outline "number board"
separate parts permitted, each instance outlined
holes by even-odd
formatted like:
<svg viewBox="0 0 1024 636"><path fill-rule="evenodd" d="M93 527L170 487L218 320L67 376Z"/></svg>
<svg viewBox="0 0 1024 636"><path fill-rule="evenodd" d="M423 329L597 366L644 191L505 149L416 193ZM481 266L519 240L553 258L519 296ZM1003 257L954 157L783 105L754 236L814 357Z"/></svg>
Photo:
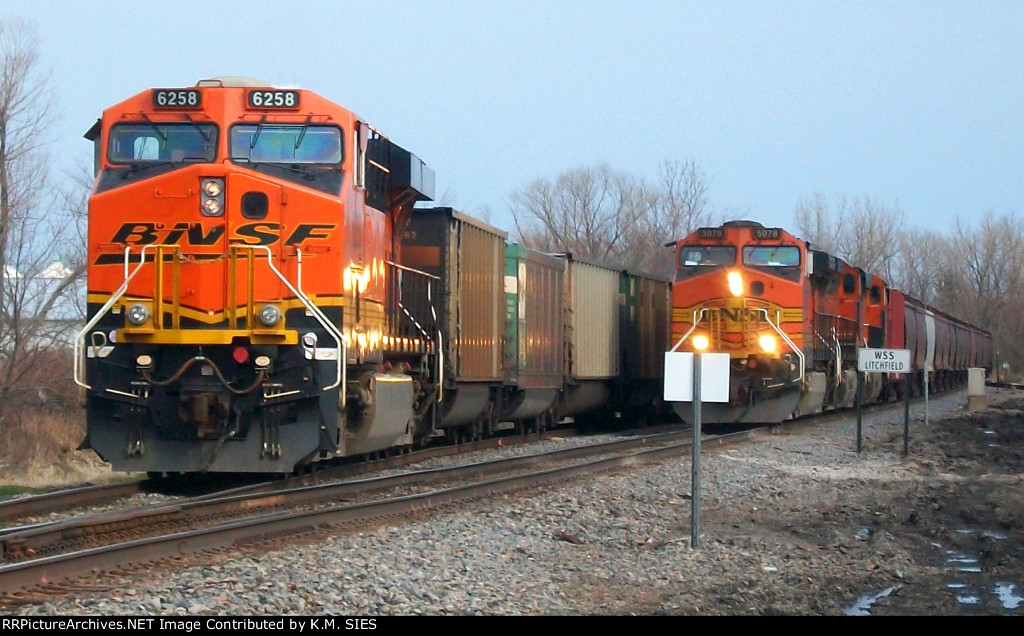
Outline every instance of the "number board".
<svg viewBox="0 0 1024 636"><path fill-rule="evenodd" d="M250 108L267 109L297 109L300 105L299 91L294 90L260 89L250 91L247 96L247 105Z"/></svg>
<svg viewBox="0 0 1024 636"><path fill-rule="evenodd" d="M700 238L724 238L724 230L721 228L701 228L699 231Z"/></svg>
<svg viewBox="0 0 1024 636"><path fill-rule="evenodd" d="M777 239L781 236L779 228L756 228L752 230L754 239Z"/></svg>
<svg viewBox="0 0 1024 636"><path fill-rule="evenodd" d="M196 89L154 89L152 94L153 106L157 108L192 109L202 107L202 92Z"/></svg>

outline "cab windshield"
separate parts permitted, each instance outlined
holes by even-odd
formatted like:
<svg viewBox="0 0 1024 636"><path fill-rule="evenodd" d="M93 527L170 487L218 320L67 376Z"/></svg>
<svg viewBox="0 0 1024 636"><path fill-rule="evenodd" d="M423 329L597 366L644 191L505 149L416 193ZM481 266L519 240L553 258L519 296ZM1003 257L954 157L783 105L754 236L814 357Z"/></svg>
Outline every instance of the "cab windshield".
<svg viewBox="0 0 1024 636"><path fill-rule="evenodd" d="M743 264L747 266L782 267L793 267L800 265L800 249L795 246L748 246L743 247Z"/></svg>
<svg viewBox="0 0 1024 636"><path fill-rule="evenodd" d="M801 275L800 262L800 248L792 245L776 245L772 246L760 245L747 245L742 248L742 259L744 265L768 275L794 281L799 281Z"/></svg>
<svg viewBox="0 0 1024 636"><path fill-rule="evenodd" d="M682 247L680 251L680 266L726 266L735 264L736 258L736 248L732 246L710 246L688 245Z"/></svg>
<svg viewBox="0 0 1024 636"><path fill-rule="evenodd" d="M707 273L719 268L735 265L736 261L736 250L735 246L717 245L685 245L680 248L678 265L675 280L679 281Z"/></svg>
<svg viewBox="0 0 1024 636"><path fill-rule="evenodd" d="M245 124L232 127L230 134L230 159L237 163L265 163L288 164L339 165L342 160L342 137L340 128L330 125L288 124Z"/></svg>
<svg viewBox="0 0 1024 636"><path fill-rule="evenodd" d="M183 122L168 123L162 122L137 122L117 124L111 128L108 144L108 160L115 164L131 164L135 166L159 163L200 163L211 162L216 158L218 135L217 127L209 123Z"/></svg>

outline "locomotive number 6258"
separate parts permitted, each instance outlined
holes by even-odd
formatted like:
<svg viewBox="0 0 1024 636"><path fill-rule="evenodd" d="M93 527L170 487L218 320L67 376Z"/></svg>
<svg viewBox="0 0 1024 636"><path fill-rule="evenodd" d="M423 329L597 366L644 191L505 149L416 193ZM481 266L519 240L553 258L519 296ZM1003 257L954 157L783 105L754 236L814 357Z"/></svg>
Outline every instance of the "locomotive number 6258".
<svg viewBox="0 0 1024 636"><path fill-rule="evenodd" d="M156 108L198 108L202 106L201 99L201 92L194 89L157 89L153 91L153 106Z"/></svg>
<svg viewBox="0 0 1024 636"><path fill-rule="evenodd" d="M247 103L250 108L298 108L300 104L299 101L299 92L295 90L253 90L248 93L247 99Z"/></svg>

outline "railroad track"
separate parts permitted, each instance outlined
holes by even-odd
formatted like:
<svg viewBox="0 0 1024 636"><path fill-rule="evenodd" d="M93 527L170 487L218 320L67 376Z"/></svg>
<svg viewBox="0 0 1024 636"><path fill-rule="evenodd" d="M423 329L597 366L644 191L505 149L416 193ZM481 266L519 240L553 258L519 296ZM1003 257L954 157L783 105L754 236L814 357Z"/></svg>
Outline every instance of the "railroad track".
<svg viewBox="0 0 1024 636"><path fill-rule="evenodd" d="M102 485L90 485L65 489L34 495L10 499L0 502L0 522L5 524L32 516L41 515L93 505L107 504L145 491L140 480L134 480L121 483Z"/></svg>
<svg viewBox="0 0 1024 636"><path fill-rule="evenodd" d="M224 489L220 488L202 495L183 494L182 497L212 497L226 494L267 491L289 485L304 485L326 480L339 479L401 467L431 459L519 444L530 444L554 437L571 437L579 434L576 429L566 428L540 433L533 433L426 448L397 455L355 463L324 467L318 471L293 477L273 479ZM180 480L173 478L163 479L138 479L103 485L88 485L0 501L0 524L9 527L24 519L57 513L69 515L89 507L109 505L130 496L146 493L186 493L190 491L189 479Z"/></svg>
<svg viewBox="0 0 1024 636"><path fill-rule="evenodd" d="M39 602L74 591L102 589L111 575L149 569L161 563L180 563L199 553L233 550L255 545L265 549L287 540L310 541L324 535L355 531L380 523L396 522L487 496L501 495L685 453L692 445L692 431L679 429L674 432L643 435L545 453L375 478L326 483L331 479L344 479L345 472L366 472L388 466L399 467L413 460L414 454L381 460L375 468L368 464L345 466L291 479L268 482L137 509L113 511L8 530L0 533L0 546L7 563L0 567L0 606ZM727 434L704 436L702 442L709 450L748 440L761 430L796 433L832 420L852 417L850 410ZM456 448L440 447L416 456L414 461L461 452ZM489 440L471 445L476 450L507 444L510 440ZM875 404L871 411L902 409L902 403Z"/></svg>
<svg viewBox="0 0 1024 636"><path fill-rule="evenodd" d="M218 490L207 495L264 491L289 485L303 485L326 480L340 479L404 466L431 459L519 444L529 444L551 438L576 436L580 434L576 429L567 427L542 432L461 443L457 445L430 447L394 456L355 463L328 467L306 475L268 481L236 487L230 491ZM147 492L167 492L169 483L172 490L181 491L186 487L172 479L161 484L162 480L140 479L105 485L89 485L0 501L0 525L9 526L23 519L56 513L70 514L89 506L109 505L123 498ZM791 428L801 425L815 425L833 418L850 417L856 413L852 409L807 416L785 423ZM903 401L864 405L864 413L903 408ZM1016 388L1024 386L988 382L986 386ZM911 399L912 404L923 402L923 397Z"/></svg>
<svg viewBox="0 0 1024 636"><path fill-rule="evenodd" d="M5 550L17 559L0 567L0 605L31 603L80 589L96 589L110 576L150 568L161 563L178 563L198 553L238 549L259 544L261 550L288 540L313 540L324 535L356 531L382 523L392 523L483 498L509 494L591 474L684 454L691 447L692 433L682 430L672 433L661 433L531 455L359 480L294 487L272 492L237 494L145 508L137 511L116 511L49 525L3 536ZM751 431L709 437L701 443L719 447L749 439Z"/></svg>

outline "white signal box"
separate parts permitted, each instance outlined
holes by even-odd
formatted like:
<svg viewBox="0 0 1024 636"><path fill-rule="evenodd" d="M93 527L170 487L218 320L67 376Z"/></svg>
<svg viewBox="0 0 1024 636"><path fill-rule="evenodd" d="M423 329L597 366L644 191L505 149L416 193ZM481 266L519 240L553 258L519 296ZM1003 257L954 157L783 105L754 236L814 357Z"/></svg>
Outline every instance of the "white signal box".
<svg viewBox="0 0 1024 636"><path fill-rule="evenodd" d="M891 349L863 348L858 350L858 371L865 372L909 373L911 369L910 358L910 351L906 349Z"/></svg>
<svg viewBox="0 0 1024 636"><path fill-rule="evenodd" d="M692 402L694 398L694 369L695 355L691 352L665 352L664 400L670 402ZM729 399L729 382L730 356L726 353L700 353L701 367L699 394L701 402L712 402L727 403Z"/></svg>

